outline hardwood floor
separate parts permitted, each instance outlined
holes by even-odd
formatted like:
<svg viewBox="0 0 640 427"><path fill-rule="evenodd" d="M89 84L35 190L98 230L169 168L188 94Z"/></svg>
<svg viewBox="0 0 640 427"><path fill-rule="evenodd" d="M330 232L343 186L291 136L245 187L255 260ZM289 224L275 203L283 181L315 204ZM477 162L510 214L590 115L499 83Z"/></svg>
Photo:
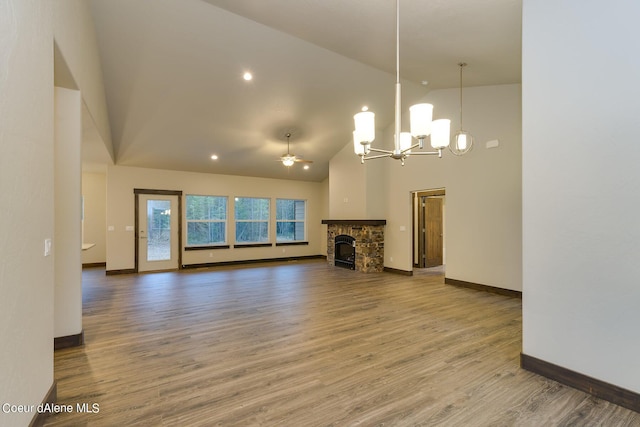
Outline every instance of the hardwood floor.
<svg viewBox="0 0 640 427"><path fill-rule="evenodd" d="M105 276L103 268L83 271L85 346L55 352L55 376L58 382L58 403L74 405L74 412L49 416L47 426L112 426L121 425L180 426L523 426L640 426L640 415L520 369L521 331L521 300L443 284L443 274L428 270L409 277L387 273L365 274L328 266L324 260L141 275ZM99 404L99 413L77 413L77 403Z"/></svg>

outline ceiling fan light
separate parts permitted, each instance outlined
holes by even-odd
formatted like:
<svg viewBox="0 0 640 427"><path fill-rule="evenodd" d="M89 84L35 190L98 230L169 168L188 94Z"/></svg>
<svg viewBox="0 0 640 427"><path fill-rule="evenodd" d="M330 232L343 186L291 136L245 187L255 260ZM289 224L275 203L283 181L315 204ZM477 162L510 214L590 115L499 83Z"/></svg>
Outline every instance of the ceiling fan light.
<svg viewBox="0 0 640 427"><path fill-rule="evenodd" d="M434 149L441 149L446 147L449 145L450 137L450 119L439 119L432 121L431 144Z"/></svg>
<svg viewBox="0 0 640 427"><path fill-rule="evenodd" d="M410 126L411 134L416 138L423 138L430 135L433 111L433 104L422 103L420 104L415 104L409 108L410 116Z"/></svg>
<svg viewBox="0 0 640 427"><path fill-rule="evenodd" d="M375 138L375 113L368 111L364 111L366 112L361 112L354 115L355 131L360 139L360 143L364 142L371 143Z"/></svg>
<svg viewBox="0 0 640 427"><path fill-rule="evenodd" d="M287 155L282 157L282 162L284 166L289 167L293 166L293 165L295 162L295 156L294 156Z"/></svg>

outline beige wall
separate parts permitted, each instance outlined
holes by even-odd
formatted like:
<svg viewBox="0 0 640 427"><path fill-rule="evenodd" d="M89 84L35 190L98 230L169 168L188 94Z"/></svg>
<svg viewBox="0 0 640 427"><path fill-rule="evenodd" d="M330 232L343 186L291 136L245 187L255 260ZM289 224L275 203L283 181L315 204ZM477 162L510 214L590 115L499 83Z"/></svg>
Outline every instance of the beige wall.
<svg viewBox="0 0 640 427"><path fill-rule="evenodd" d="M82 193L84 204L83 239L85 243L92 243L96 245L88 250L82 251L82 264L97 263L102 263L106 262L106 173L90 173L86 172L82 174Z"/></svg>
<svg viewBox="0 0 640 427"><path fill-rule="evenodd" d="M185 172L115 166L109 166L107 170L107 227L113 227L113 231L107 231L107 270L121 270L135 268L134 252L135 243L133 231L127 231L125 227L134 225L134 188L183 191L183 195L189 194L225 196L229 197L229 216L232 212L231 205L235 196L307 199L307 234L309 245L297 246L203 250L184 252L182 257L183 265L193 264L315 255L320 255L326 242L326 237L322 232L321 218L326 209L323 194L326 184L320 183ZM227 231L229 243L233 247L234 223L230 216ZM275 243L275 216L270 225L271 240Z"/></svg>
<svg viewBox="0 0 640 427"><path fill-rule="evenodd" d="M353 142L349 141L342 150L330 160L329 171L329 219L384 219L386 212L385 198L380 196L386 192L386 169L383 161L379 160L368 161L362 165L359 157L354 154ZM378 132L376 136L376 143L382 139L382 133Z"/></svg>
<svg viewBox="0 0 640 427"><path fill-rule="evenodd" d="M385 265L404 270L411 270L411 191L446 188L445 228L446 262L446 277L454 279L514 290L521 290L522 275L521 252L521 85L501 85L464 88L464 104L465 128L475 137L475 146L471 152L461 157L453 156L447 149L441 160L434 157L410 157L403 168L398 162L389 162L388 223L385 250L387 257ZM434 118L451 118L452 133L459 129L459 89L434 90L424 99L434 105ZM486 149L486 141L499 139L498 148ZM399 231L404 225L408 231Z"/></svg>
<svg viewBox="0 0 640 427"><path fill-rule="evenodd" d="M521 89L520 84L469 88L464 89L465 126L476 138L476 147L464 157L454 157L447 149L442 158L423 156L410 156L403 167L399 161L388 159L369 160L362 166L353 151L351 141L330 162L330 214L336 218L380 218L388 220L385 232L385 266L406 271L412 270L412 212L411 195L414 191L446 188L445 244L447 249L446 277L514 290L521 290ZM434 104L434 118L451 118L453 134L459 128L459 89L431 91L424 99ZM373 147L389 149L393 136L393 125L378 133ZM499 147L487 150L485 142L496 139L500 141Z"/></svg>
<svg viewBox="0 0 640 427"><path fill-rule="evenodd" d="M359 158L354 154L352 142L348 142L345 147L330 160L329 171L329 218L325 219L367 219L366 199L367 195L366 178L366 170L369 164L359 165Z"/></svg>
<svg viewBox="0 0 640 427"><path fill-rule="evenodd" d="M329 178L327 177L321 184L321 190L322 210L321 219L329 219L330 216L329 211L330 196L329 191ZM322 236L327 236L327 225L321 225L320 237L322 241ZM321 243L321 254L325 256L327 255L327 250L326 241Z"/></svg>
<svg viewBox="0 0 640 427"><path fill-rule="evenodd" d="M54 255L44 257L44 240L54 238L54 210L53 69L51 2L36 0L0 0L0 111L0 213L0 307L0 403L39 404L53 383L53 323ZM0 425L15 426L28 425L34 413L8 414L0 412ZM53 241L54 253L58 249Z"/></svg>

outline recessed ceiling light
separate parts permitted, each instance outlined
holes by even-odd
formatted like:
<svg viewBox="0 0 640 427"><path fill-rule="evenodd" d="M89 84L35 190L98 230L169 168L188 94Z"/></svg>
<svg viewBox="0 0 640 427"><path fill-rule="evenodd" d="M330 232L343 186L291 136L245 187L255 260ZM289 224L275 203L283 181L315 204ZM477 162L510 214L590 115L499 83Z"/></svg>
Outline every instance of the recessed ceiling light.
<svg viewBox="0 0 640 427"><path fill-rule="evenodd" d="M243 79L247 81L253 80L252 79L253 77L251 73L249 72L245 72L243 75Z"/></svg>
<svg viewBox="0 0 640 427"><path fill-rule="evenodd" d="M364 111L368 111L368 105L367 107L366 105L362 107L361 111L366 112Z"/></svg>
<svg viewBox="0 0 640 427"><path fill-rule="evenodd" d="M216 160L218 159L218 155L214 154L212 156L211 154L211 158L212 160Z"/></svg>
<svg viewBox="0 0 640 427"><path fill-rule="evenodd" d="M304 165L303 168L304 170L308 170L310 168L309 165Z"/></svg>
<svg viewBox="0 0 640 427"><path fill-rule="evenodd" d="M423 86L427 86L428 85L428 81L426 80L422 80L421 83Z"/></svg>

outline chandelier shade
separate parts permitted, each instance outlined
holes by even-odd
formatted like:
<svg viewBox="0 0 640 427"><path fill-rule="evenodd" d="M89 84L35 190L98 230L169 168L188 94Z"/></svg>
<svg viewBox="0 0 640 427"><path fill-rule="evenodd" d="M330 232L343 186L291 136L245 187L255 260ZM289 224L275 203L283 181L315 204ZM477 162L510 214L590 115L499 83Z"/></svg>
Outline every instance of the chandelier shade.
<svg viewBox="0 0 640 427"><path fill-rule="evenodd" d="M355 154L360 155L364 155L366 154L365 145L363 145L360 141L363 139L358 135L357 131L353 131L353 136L354 150Z"/></svg>
<svg viewBox="0 0 640 427"><path fill-rule="evenodd" d="M449 145L450 135L450 119L440 119L432 121L431 146L435 149L440 150L447 147Z"/></svg>
<svg viewBox="0 0 640 427"><path fill-rule="evenodd" d="M420 104L415 104L409 108L410 116L410 134L416 138L424 138L430 135L431 131L431 125L433 113L433 104L422 103Z"/></svg>
<svg viewBox="0 0 640 427"><path fill-rule="evenodd" d="M359 138L361 143L372 143L375 139L375 114L372 112L366 111L368 112L361 112L355 115L354 116L355 127L355 131Z"/></svg>

